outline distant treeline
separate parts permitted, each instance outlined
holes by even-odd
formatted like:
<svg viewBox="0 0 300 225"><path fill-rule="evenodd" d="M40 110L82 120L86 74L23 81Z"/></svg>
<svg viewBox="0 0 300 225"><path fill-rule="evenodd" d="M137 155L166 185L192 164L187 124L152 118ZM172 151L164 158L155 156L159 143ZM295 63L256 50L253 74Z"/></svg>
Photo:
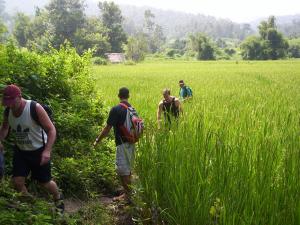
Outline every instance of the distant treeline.
<svg viewBox="0 0 300 225"><path fill-rule="evenodd" d="M5 0L0 0L0 39L2 43L12 39L18 46L39 52L46 52L53 48L58 49L67 42L76 49L80 55L92 48L93 56L104 57L107 52L124 52L128 60L142 61L148 53L158 57L180 58L204 60L225 59L254 59L258 60L277 59L291 57L300 57L300 44L298 38L300 20L295 19L287 26L277 25L276 18L272 16L258 25L258 34L256 35L249 24L238 24L228 20L217 19L213 17L158 10L146 9L138 12L137 7L121 7L112 2L99 2L93 9L93 14L89 7L91 2L82 0L49 0L42 8L36 7L34 16L19 12L13 15L8 15L5 11ZM283 29L290 35L286 36L279 29ZM102 59L96 62L104 63Z"/></svg>

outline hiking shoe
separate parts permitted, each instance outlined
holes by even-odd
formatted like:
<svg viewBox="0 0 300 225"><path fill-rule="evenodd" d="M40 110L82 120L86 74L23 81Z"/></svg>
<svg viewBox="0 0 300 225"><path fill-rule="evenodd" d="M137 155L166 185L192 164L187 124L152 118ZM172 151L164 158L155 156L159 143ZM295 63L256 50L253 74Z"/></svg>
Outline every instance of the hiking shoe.
<svg viewBox="0 0 300 225"><path fill-rule="evenodd" d="M64 198L62 194L61 193L59 199L56 199L55 202L56 211L60 214L63 214L65 209L64 200Z"/></svg>

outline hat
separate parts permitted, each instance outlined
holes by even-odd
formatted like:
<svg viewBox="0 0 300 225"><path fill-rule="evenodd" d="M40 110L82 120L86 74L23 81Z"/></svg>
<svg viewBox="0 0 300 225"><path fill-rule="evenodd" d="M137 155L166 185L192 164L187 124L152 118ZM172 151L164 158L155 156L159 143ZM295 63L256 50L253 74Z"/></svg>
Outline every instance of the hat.
<svg viewBox="0 0 300 225"><path fill-rule="evenodd" d="M10 106L15 103L17 97L21 95L21 91L19 87L13 84L6 86L4 90L3 91L2 104L5 106Z"/></svg>
<svg viewBox="0 0 300 225"><path fill-rule="evenodd" d="M184 82L185 81L181 80L179 82L180 85L181 83L184 84Z"/></svg>

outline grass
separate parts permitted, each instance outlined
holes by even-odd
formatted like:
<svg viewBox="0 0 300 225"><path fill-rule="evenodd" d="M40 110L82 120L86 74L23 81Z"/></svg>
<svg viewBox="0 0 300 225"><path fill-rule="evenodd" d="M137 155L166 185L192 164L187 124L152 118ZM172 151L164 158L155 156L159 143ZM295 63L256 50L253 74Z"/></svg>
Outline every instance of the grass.
<svg viewBox="0 0 300 225"><path fill-rule="evenodd" d="M300 197L299 193L300 187L300 94L299 90L300 80L300 61L233 62L221 61L215 62L170 61L166 62L151 62L130 66L119 65L94 67L93 72L100 92L103 96L106 104L110 106L118 103L117 94L119 87L126 86L130 89L132 97L130 101L146 121L147 129L145 136L139 144L136 171L138 173L146 201L157 206L163 218L171 224L299 224ZM184 104L184 114L178 125L170 130L157 130L155 121L158 102L161 98L161 90L166 87L170 88L174 95L178 95L178 82L182 78L193 89L194 99Z"/></svg>

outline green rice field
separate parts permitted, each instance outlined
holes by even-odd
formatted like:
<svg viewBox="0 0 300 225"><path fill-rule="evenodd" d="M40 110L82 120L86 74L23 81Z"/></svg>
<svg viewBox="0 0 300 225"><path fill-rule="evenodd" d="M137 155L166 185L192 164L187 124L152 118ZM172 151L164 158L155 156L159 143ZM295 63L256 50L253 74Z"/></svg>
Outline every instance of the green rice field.
<svg viewBox="0 0 300 225"><path fill-rule="evenodd" d="M121 86L129 87L131 96L130 101L145 121L146 127L145 133L138 145L135 171L138 176L144 198L148 205L155 207L161 218L168 224L194 225L223 224L287 225L300 224L300 61L278 61L252 62L219 61L211 62L181 61L158 61L132 65L93 66L92 72L106 106L110 107L118 103L117 93ZM156 124L156 113L159 102L162 98L162 88L171 88L171 95L178 96L179 88L177 82L182 79L193 89L193 99L183 103L183 114L178 124L173 126L171 130L158 130Z"/></svg>

